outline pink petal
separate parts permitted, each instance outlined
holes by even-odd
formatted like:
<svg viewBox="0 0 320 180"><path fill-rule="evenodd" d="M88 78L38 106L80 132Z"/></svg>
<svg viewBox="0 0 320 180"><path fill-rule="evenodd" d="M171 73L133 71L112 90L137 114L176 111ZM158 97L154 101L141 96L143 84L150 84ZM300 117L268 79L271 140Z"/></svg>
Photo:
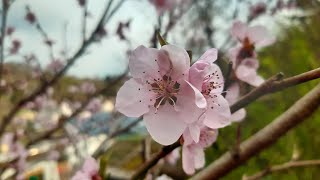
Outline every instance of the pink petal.
<svg viewBox="0 0 320 180"><path fill-rule="evenodd" d="M160 77L158 72L159 70L158 64L156 60L160 59L159 58L159 57L163 58L163 56L161 56L161 52L159 50L152 48L147 48L143 46L139 46L133 51L132 52L129 59L129 67L131 75L135 78L147 79L151 77L155 78L159 78Z"/></svg>
<svg viewBox="0 0 320 180"><path fill-rule="evenodd" d="M236 83L233 83L228 87L226 97L225 95L225 99L230 103L228 104L232 105L238 100L240 93L240 88L239 83L235 82Z"/></svg>
<svg viewBox="0 0 320 180"><path fill-rule="evenodd" d="M233 64L233 69L235 69L237 65L237 58L241 49L241 47L236 47L229 49L229 50L227 54L229 59Z"/></svg>
<svg viewBox="0 0 320 180"><path fill-rule="evenodd" d="M183 134L183 138L184 142L183 140L184 144L183 142L184 145L189 145L193 143L193 140L191 136L190 131L189 129L186 129Z"/></svg>
<svg viewBox="0 0 320 180"><path fill-rule="evenodd" d="M239 122L243 120L246 116L246 110L243 108L239 110L232 114L231 119L233 122Z"/></svg>
<svg viewBox="0 0 320 180"><path fill-rule="evenodd" d="M149 91L135 80L135 79L132 78L124 83L124 84L119 90L117 94L115 108L120 112L126 115L127 116L134 117L138 117L148 112L149 110L149 105L153 103L150 101L154 95L153 93Z"/></svg>
<svg viewBox="0 0 320 180"><path fill-rule="evenodd" d="M256 47L261 47L266 46L272 44L275 40L275 38L270 35L267 29L263 26L254 26L249 28L247 34L250 41L254 43Z"/></svg>
<svg viewBox="0 0 320 180"><path fill-rule="evenodd" d="M245 38L246 34L248 28L246 24L245 24L240 21L235 21L232 26L231 31L232 36L235 38L236 38L241 41Z"/></svg>
<svg viewBox="0 0 320 180"><path fill-rule="evenodd" d="M190 134L194 142L197 143L199 142L200 133L200 129L198 125L197 124L193 124L188 126L190 128L188 128L190 132Z"/></svg>
<svg viewBox="0 0 320 180"><path fill-rule="evenodd" d="M255 87L257 87L261 85L264 81L264 78L260 77L262 76L257 75L252 81L248 82L249 84Z"/></svg>
<svg viewBox="0 0 320 180"><path fill-rule="evenodd" d="M157 113L155 113L155 108L151 108L149 113L145 114L143 119L146 125L146 127L148 131L154 140L160 144L165 145L169 145L177 141L182 134L186 128L186 124L183 119L181 119L178 115L178 113L174 110L173 106L167 103L163 105L158 109Z"/></svg>
<svg viewBox="0 0 320 180"><path fill-rule="evenodd" d="M231 114L228 102L227 101L222 95L218 94L219 95L212 95L212 98L208 99L208 107L206 113L206 117L204 121L204 124L208 127L213 128L211 129L216 129L224 127L230 124L231 124L230 118L231 116Z"/></svg>
<svg viewBox="0 0 320 180"><path fill-rule="evenodd" d="M205 164L205 156L203 148L202 148L199 146L195 146L194 149L194 154L195 168L198 169L203 168Z"/></svg>
<svg viewBox="0 0 320 180"><path fill-rule="evenodd" d="M214 63L217 59L218 55L218 50L214 48L212 48L208 50L198 59L198 61L202 61L206 62L210 64Z"/></svg>
<svg viewBox="0 0 320 180"><path fill-rule="evenodd" d="M90 157L86 158L86 159L83 165L82 171L90 175L95 175L97 174L99 170L99 166L97 162L94 158Z"/></svg>
<svg viewBox="0 0 320 180"><path fill-rule="evenodd" d="M257 60L253 60L251 57L251 59L247 59L243 60L239 66L237 68L236 72L235 72L238 79L242 80L242 81L246 82L251 85L255 85L260 82L261 82L261 78L257 78L257 72L256 70L258 66L256 62L257 62Z"/></svg>
<svg viewBox="0 0 320 180"><path fill-rule="evenodd" d="M188 72L190 65L190 59L188 54L185 49L172 45L166 45L161 47L161 51L163 51L166 53L170 60L172 64L172 70L171 75L172 79L176 80L184 77L188 77Z"/></svg>
<svg viewBox="0 0 320 180"><path fill-rule="evenodd" d="M207 127L205 127L201 129L200 138L200 140L198 144L199 145L203 148L206 148L210 146L217 140L218 134L218 130L215 129L211 129Z"/></svg>
<svg viewBox="0 0 320 180"><path fill-rule="evenodd" d="M211 66L207 63L201 61L197 61L190 67L189 72L189 82L196 88L201 91L202 91L202 84L205 77L208 73L208 67Z"/></svg>
<svg viewBox="0 0 320 180"><path fill-rule="evenodd" d="M201 93L201 92L194 87L188 82L184 81L180 86L180 91L178 95L175 97L177 97L176 108L179 112L179 116L181 120L182 119L187 123L192 123L198 120L201 116L205 110L207 104L206 100Z"/></svg>
<svg viewBox="0 0 320 180"><path fill-rule="evenodd" d="M194 155L190 150L188 146L183 145L182 150L182 165L183 169L186 174L191 175L195 173L195 168Z"/></svg>
<svg viewBox="0 0 320 180"><path fill-rule="evenodd" d="M210 91L210 93L215 94L221 94L223 92L224 86L224 78L220 69L216 64L212 64L209 69L208 72L207 76L211 75L210 76L210 80L208 80L209 84L211 82L215 83L215 88Z"/></svg>

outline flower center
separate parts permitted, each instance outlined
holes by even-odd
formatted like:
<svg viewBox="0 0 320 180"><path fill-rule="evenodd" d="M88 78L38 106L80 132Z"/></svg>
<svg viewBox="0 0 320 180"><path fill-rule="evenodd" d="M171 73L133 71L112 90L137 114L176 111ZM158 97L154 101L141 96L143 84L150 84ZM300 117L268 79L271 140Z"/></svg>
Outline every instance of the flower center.
<svg viewBox="0 0 320 180"><path fill-rule="evenodd" d="M153 78L153 82L151 82L147 81L147 85L148 83L151 87L152 88L148 91L152 91L156 93L156 100L154 104L154 106L157 110L162 104L163 106L166 102L170 102L168 103L173 106L176 104L177 98L176 96L179 91L180 85L180 84L175 81L173 81L171 77L166 75L165 74L162 78L154 79Z"/></svg>
<svg viewBox="0 0 320 180"><path fill-rule="evenodd" d="M254 43L251 43L249 39L246 37L242 42L242 48L241 48L239 53L237 57L237 61L240 61L246 58L253 57L254 49L255 48L253 44ZM237 62L238 65L241 62Z"/></svg>
<svg viewBox="0 0 320 180"><path fill-rule="evenodd" d="M206 76L203 83L202 88L201 94L202 93L204 95L209 96L211 91L218 88L222 88L221 87L223 83L221 83L218 81L220 78L218 72L219 71L216 71ZM216 79L217 81L214 80Z"/></svg>

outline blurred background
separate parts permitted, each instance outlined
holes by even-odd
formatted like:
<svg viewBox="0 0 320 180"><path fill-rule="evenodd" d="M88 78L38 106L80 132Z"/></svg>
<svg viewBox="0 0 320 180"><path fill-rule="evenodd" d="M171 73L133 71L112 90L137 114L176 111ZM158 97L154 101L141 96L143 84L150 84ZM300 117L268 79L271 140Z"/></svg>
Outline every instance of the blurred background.
<svg viewBox="0 0 320 180"><path fill-rule="evenodd" d="M237 43L230 35L230 29L234 20L240 20L251 25L263 25L277 38L276 43L258 51L260 66L258 72L266 79L279 72L283 72L287 77L320 67L320 0L230 0L177 0L172 4L154 0L2 0L1 11L0 64L0 169L1 179L30 178L51 180L70 179L76 170L80 169L85 158L89 156L106 158L107 171L112 179L126 179L161 146L151 140L141 120L124 116L114 109L115 96L120 86L130 77L127 73L128 55L139 45L160 48L155 35L158 30L168 42L192 51L193 62L208 48L214 47L219 49L219 62L226 60L226 52ZM278 142L222 179L240 179L244 175L251 175L271 165L302 159L319 159L320 155L318 149L320 142L319 132L320 116L317 112L313 117L281 138ZM287 109L314 86L318 82L309 82L262 98L247 107L247 116L241 123L243 141L262 128ZM220 130L217 142L206 150L206 165L210 163L235 145L239 123ZM264 179L318 179L320 175L319 167L299 168L269 175ZM154 174L166 174L174 179L183 179L187 177L181 169L181 159L174 166L164 160L151 170ZM248 92L253 87L243 86L242 93Z"/></svg>

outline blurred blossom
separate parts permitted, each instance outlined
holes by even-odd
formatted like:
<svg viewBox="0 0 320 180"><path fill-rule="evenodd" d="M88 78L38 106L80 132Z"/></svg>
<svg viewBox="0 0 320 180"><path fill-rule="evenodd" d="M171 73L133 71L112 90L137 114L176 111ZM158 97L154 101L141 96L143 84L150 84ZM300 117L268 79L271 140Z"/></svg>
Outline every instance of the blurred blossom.
<svg viewBox="0 0 320 180"><path fill-rule="evenodd" d="M30 24L34 24L36 20L36 17L34 13L32 12L31 11L29 7L27 6L26 5L26 10L27 12L25 16L25 20L29 22Z"/></svg>
<svg viewBox="0 0 320 180"><path fill-rule="evenodd" d="M60 157L60 153L59 152L55 150L51 150L49 153L47 158L50 160L57 161Z"/></svg>
<svg viewBox="0 0 320 180"><path fill-rule="evenodd" d="M69 104L70 103L64 102L63 101L60 105L60 110L62 115L65 116L70 116L72 114L72 110Z"/></svg>
<svg viewBox="0 0 320 180"><path fill-rule="evenodd" d="M87 157L85 161L80 171L79 169L74 176L73 175L72 180L102 180L102 179L99 175L99 166L97 162L94 158L90 157Z"/></svg>
<svg viewBox="0 0 320 180"><path fill-rule="evenodd" d="M12 42L10 50L10 54L14 54L18 53L18 52L21 47L21 41L16 39L14 40L12 40Z"/></svg>
<svg viewBox="0 0 320 180"><path fill-rule="evenodd" d="M173 180L173 179L165 174L162 174L162 175L155 178L157 180Z"/></svg>
<svg viewBox="0 0 320 180"><path fill-rule="evenodd" d="M175 1L177 0L149 0L156 8L158 15L162 15L165 11L171 11L173 9L177 2Z"/></svg>
<svg viewBox="0 0 320 180"><path fill-rule="evenodd" d="M8 27L7 28L6 34L9 36L12 35L15 30L15 28L11 26L10 26Z"/></svg>
<svg viewBox="0 0 320 180"><path fill-rule="evenodd" d="M70 85L68 88L68 92L73 93L77 93L79 91L79 87L74 85Z"/></svg>
<svg viewBox="0 0 320 180"><path fill-rule="evenodd" d="M91 100L87 106L86 109L87 110L93 113L96 113L100 111L102 106L102 100L99 98L95 98L91 99Z"/></svg>
<svg viewBox="0 0 320 180"><path fill-rule="evenodd" d="M231 29L231 33L234 38L238 40L239 44L235 47L230 49L228 53L229 58L233 63L233 68L235 72L236 77L240 80L245 82L253 86L259 86L264 81L262 77L257 74L257 70L259 66L259 61L256 59L257 57L255 50L256 48L260 48L271 44L275 42L275 37L271 36L265 27L261 26L257 26L249 27L245 24L239 21L235 21Z"/></svg>
<svg viewBox="0 0 320 180"><path fill-rule="evenodd" d="M91 82L84 82L83 84L82 82L80 89L82 92L83 93L89 94L93 94L96 90L95 84Z"/></svg>
<svg viewBox="0 0 320 180"><path fill-rule="evenodd" d="M254 5L250 6L250 10L249 19L253 19L261 15L266 12L267 5L263 2L259 2Z"/></svg>
<svg viewBox="0 0 320 180"><path fill-rule="evenodd" d="M82 7L85 5L86 1L87 0L77 0L79 5Z"/></svg>
<svg viewBox="0 0 320 180"><path fill-rule="evenodd" d="M56 73L63 69L64 65L64 64L61 60L57 59L54 60L53 60L48 64L47 68L50 72L55 73Z"/></svg>

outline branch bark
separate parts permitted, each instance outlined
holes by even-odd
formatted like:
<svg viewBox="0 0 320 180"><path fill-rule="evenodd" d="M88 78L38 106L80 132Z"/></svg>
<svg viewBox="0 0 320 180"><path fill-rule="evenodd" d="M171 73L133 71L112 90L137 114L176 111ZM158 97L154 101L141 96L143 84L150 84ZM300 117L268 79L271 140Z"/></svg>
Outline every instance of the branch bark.
<svg viewBox="0 0 320 180"><path fill-rule="evenodd" d="M275 172L284 171L293 168L301 167L314 166L320 166L320 160L306 160L302 161L293 161L287 162L283 164L275 165L265 169L251 176L245 176L241 179L244 180L257 180L262 178L263 177Z"/></svg>
<svg viewBox="0 0 320 180"><path fill-rule="evenodd" d="M231 151L227 152L218 159L211 164L205 169L192 178L195 179L218 179L222 177L249 159L274 143L282 136L287 132L299 124L312 115L313 112L319 107L320 103L320 83L312 90L307 94L299 100L284 113L277 118L271 123L251 137L240 145L240 149L236 157Z"/></svg>

